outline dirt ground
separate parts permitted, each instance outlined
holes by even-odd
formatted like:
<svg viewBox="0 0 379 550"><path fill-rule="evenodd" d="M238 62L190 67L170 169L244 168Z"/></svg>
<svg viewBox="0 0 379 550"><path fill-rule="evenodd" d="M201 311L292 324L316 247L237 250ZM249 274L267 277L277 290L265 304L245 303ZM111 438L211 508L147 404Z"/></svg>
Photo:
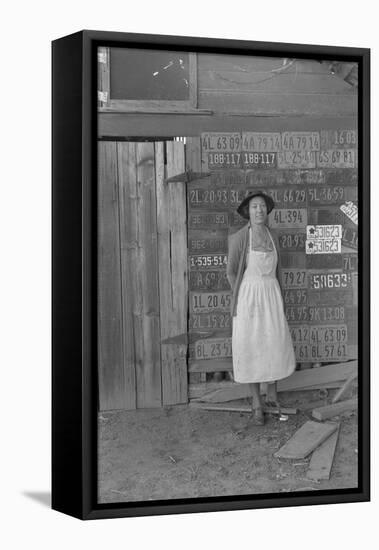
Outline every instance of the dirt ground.
<svg viewBox="0 0 379 550"><path fill-rule="evenodd" d="M306 474L310 458L293 460L277 459L273 455L311 415L311 411L290 415L287 422L279 421L277 417L267 415L265 427L252 426L248 414L232 412L206 411L184 405L157 409L100 413L98 422L99 430L99 503L112 503L133 501L284 492L346 488L353 488L357 486L358 443L357 438L357 412L349 412L333 418L341 423L340 433L330 479L317 482L307 479ZM321 399L318 391L280 393L282 406L297 407L304 403ZM248 401L242 400L224 405L246 405ZM329 390L329 399L333 394L333 390Z"/></svg>

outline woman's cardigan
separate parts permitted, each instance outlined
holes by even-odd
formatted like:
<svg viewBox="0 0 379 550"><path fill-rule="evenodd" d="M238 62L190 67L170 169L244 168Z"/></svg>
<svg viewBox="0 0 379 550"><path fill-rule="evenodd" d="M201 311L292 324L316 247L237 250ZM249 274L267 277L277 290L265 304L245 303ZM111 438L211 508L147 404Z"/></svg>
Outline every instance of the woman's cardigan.
<svg viewBox="0 0 379 550"><path fill-rule="evenodd" d="M232 290L231 312L232 316L236 316L238 295L240 286L246 266L247 255L249 244L249 234L250 222L237 232L229 237L228 244L227 277ZM278 241L276 235L271 234L276 246L277 253L279 249ZM279 264L279 252L278 254L277 278L279 282L278 270Z"/></svg>

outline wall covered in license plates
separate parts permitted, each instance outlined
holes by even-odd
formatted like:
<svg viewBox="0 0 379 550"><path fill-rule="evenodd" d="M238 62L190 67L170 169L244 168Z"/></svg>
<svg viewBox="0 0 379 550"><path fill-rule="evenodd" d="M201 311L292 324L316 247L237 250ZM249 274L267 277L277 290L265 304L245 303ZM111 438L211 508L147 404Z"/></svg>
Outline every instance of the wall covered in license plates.
<svg viewBox="0 0 379 550"><path fill-rule="evenodd" d="M200 140L201 169L193 165L195 174L187 186L188 223L189 307L189 329L190 335L189 366L196 370L207 370L206 364L216 360L231 361L231 318L230 314L231 292L226 276L228 236L236 231L247 222L236 213L237 204L253 189L263 190L273 198L275 205L268 222L271 231L277 234L280 250L280 277L285 311L291 332L298 363L343 361L357 356L357 264L358 226L357 133L355 128L312 130L312 120L307 120L307 129L302 131L218 132L202 132Z"/></svg>

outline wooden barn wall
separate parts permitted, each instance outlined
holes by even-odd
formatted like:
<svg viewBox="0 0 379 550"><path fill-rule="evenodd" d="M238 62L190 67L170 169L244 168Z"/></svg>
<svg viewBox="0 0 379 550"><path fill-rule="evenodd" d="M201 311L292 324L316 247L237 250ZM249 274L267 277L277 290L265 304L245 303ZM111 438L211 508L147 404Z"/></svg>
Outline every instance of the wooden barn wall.
<svg viewBox="0 0 379 550"><path fill-rule="evenodd" d="M269 226L279 239L280 276L286 317L289 323L298 363L310 363L344 361L357 358L357 251L358 229L355 214L358 188L357 171L357 134L355 128L337 131L326 128L320 132L314 130L310 121L303 120L301 132L203 133L200 139L190 138L191 148L199 151L191 170L198 173L187 185L188 216L189 314L189 372L195 373L231 371L231 319L230 315L231 291L226 276L228 237L247 223L236 212L236 208L247 193L259 188L272 196L277 207L269 217ZM195 397L192 384L189 397ZM202 175L198 172L199 156Z"/></svg>
<svg viewBox="0 0 379 550"><path fill-rule="evenodd" d="M145 408L187 402L186 344L162 343L177 330L184 332L187 320L185 191L182 184L168 188L165 180L168 174L173 175L184 170L183 143L170 144L165 165L163 150L165 144L118 142L108 141L99 143L98 157L99 165L98 192L99 229L98 260L99 399L100 410Z"/></svg>
<svg viewBox="0 0 379 550"><path fill-rule="evenodd" d="M228 235L238 229L240 220L232 213L245 192L256 186L272 194L280 211L271 226L279 235L285 265L282 269L285 305L299 361L326 362L326 342L322 341L321 354L305 355L311 350L309 326L309 307L318 316L312 334L315 339L343 338L345 346L336 347L328 360L337 361L357 357L357 226L339 207L350 200L357 205L357 89L329 71L328 65L317 61L210 55L198 55L198 113L99 112L98 122L99 138L107 140L99 144L100 207L108 214L99 218L100 244L99 262L104 268L99 290L100 318L100 405L102 409L143 407L182 403L207 391L206 373L231 371L230 322L228 307L230 291L225 274ZM342 225L341 253L306 255L307 225ZM174 136L187 136L185 154L182 144L116 142L118 138L170 138ZM326 278L329 272L347 275L348 288L334 293L325 287L319 296L314 285L334 285L339 277ZM166 184L166 179L185 170L204 175L185 184L182 180ZM305 138L306 147L282 145L291 134L294 139ZM272 150L261 141L265 137L279 140ZM237 134L241 140L237 150L232 147L230 137ZM333 312L320 310L333 297ZM216 133L226 138L227 146L218 146ZM157 268L144 274L149 257ZM345 305L348 318L335 318ZM287 220L288 210L292 210L297 219ZM144 233L145 225L154 237L149 240ZM320 318L332 314L332 322ZM211 357L212 349L220 355ZM187 386L187 373L192 383Z"/></svg>
<svg viewBox="0 0 379 550"><path fill-rule="evenodd" d="M339 77L331 73L327 64L312 60L302 60L275 58L200 54L198 58L198 108L227 113L250 113L266 115L275 114L295 115L304 114L321 116L338 114L345 115L357 112L357 96L356 89Z"/></svg>

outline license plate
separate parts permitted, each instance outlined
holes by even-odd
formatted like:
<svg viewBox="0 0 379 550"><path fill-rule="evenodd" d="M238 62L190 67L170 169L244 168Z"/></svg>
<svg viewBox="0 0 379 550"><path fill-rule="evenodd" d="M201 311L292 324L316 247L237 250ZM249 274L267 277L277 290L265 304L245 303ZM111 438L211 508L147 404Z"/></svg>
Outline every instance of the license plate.
<svg viewBox="0 0 379 550"><path fill-rule="evenodd" d="M311 239L306 241L306 254L334 254L341 253L341 239Z"/></svg>
<svg viewBox="0 0 379 550"><path fill-rule="evenodd" d="M346 306L353 306L354 302L354 292L352 287L348 288L325 288L321 290L308 290L308 305L317 306L326 305L324 306L334 305L338 305L343 304Z"/></svg>
<svg viewBox="0 0 379 550"><path fill-rule="evenodd" d="M256 168L253 170L246 170L246 185L249 186L263 188L274 186L280 187L290 185L306 184L308 181L303 181L301 171L299 170L295 171L271 169L267 169L265 170Z"/></svg>
<svg viewBox="0 0 379 550"><path fill-rule="evenodd" d="M328 323L337 321L342 323L345 322L345 307L340 305L335 306L309 306L308 310L309 322L312 323Z"/></svg>
<svg viewBox="0 0 379 550"><path fill-rule="evenodd" d="M217 132L213 133L201 133L201 147L203 152L235 152L241 150L242 141L242 137L240 133L222 133Z"/></svg>
<svg viewBox="0 0 379 550"><path fill-rule="evenodd" d="M309 343L309 340L310 330L308 326L290 326L290 331L293 343L296 345L296 344L300 344Z"/></svg>
<svg viewBox="0 0 379 550"><path fill-rule="evenodd" d="M302 270L306 268L306 262L308 257L301 250L296 253L289 251L283 252L282 250L280 253L280 271L285 270L289 270L293 269Z"/></svg>
<svg viewBox="0 0 379 550"><path fill-rule="evenodd" d="M237 185L244 185L246 182L246 172L243 170L236 169L238 170L232 170L220 171L212 172L210 176L211 184L213 186L225 186L229 187Z"/></svg>
<svg viewBox="0 0 379 550"><path fill-rule="evenodd" d="M358 270L358 257L357 253L351 253L347 254L343 254L342 257L342 267L344 271L349 271L349 272L353 271L353 272Z"/></svg>
<svg viewBox="0 0 379 550"><path fill-rule="evenodd" d="M269 216L269 226L273 228L302 228L306 227L307 223L307 208L301 208L299 209L274 209Z"/></svg>
<svg viewBox="0 0 379 550"><path fill-rule="evenodd" d="M232 338L218 338L210 339L212 338L205 340L200 340L195 343L195 358L200 360L203 359L209 359L225 357L232 357Z"/></svg>
<svg viewBox="0 0 379 550"><path fill-rule="evenodd" d="M305 187L295 186L297 187L285 188L278 188L265 189L265 193L270 196L273 200L275 204L276 208L281 207L287 208L290 207L296 207L307 206L307 193ZM252 189L248 190L252 192Z"/></svg>
<svg viewBox="0 0 379 550"><path fill-rule="evenodd" d="M277 166L277 153L266 152L244 151L242 154L242 161L244 168L273 168Z"/></svg>
<svg viewBox="0 0 379 550"><path fill-rule="evenodd" d="M304 344L294 344L294 348L296 360L300 362L305 362L310 361L314 362L318 361L335 360L343 361L349 359L348 345L344 343L342 344L320 344L316 345Z"/></svg>
<svg viewBox="0 0 379 550"><path fill-rule="evenodd" d="M229 311L231 304L232 296L230 292L221 292L205 293L207 292L200 293L196 293L190 292L190 311L194 313L207 313L212 312L216 310L223 311Z"/></svg>
<svg viewBox="0 0 379 550"><path fill-rule="evenodd" d="M356 186L342 186L334 185L326 187L322 186L316 187L311 187L307 189L308 199L309 205L319 205L338 204L345 201L350 201L357 200L357 191L358 191Z"/></svg>
<svg viewBox="0 0 379 550"><path fill-rule="evenodd" d="M278 239L279 237L279 245L281 250L286 251L302 251L305 249L305 245L306 237L305 233L280 233Z"/></svg>
<svg viewBox="0 0 379 550"><path fill-rule="evenodd" d="M308 310L307 306L285 306L285 312L287 320L290 323L297 323L306 322L308 319Z"/></svg>
<svg viewBox="0 0 379 550"><path fill-rule="evenodd" d="M287 269L281 269L281 279L283 287L287 289L290 288L307 288L307 270Z"/></svg>
<svg viewBox="0 0 379 550"><path fill-rule="evenodd" d="M348 341L348 333L346 325L335 325L331 326L327 326L323 327L317 326L310 326L310 343L313 344L326 343L324 344L337 343L344 343Z"/></svg>
<svg viewBox="0 0 379 550"><path fill-rule="evenodd" d="M354 249L358 249L358 231L349 227L345 227L343 228L342 239L342 243L345 245Z"/></svg>
<svg viewBox="0 0 379 550"><path fill-rule="evenodd" d="M356 164L356 150L352 149L330 149L326 150L323 150L316 153L317 157L317 166L323 168L354 168Z"/></svg>
<svg viewBox="0 0 379 550"><path fill-rule="evenodd" d="M331 289L341 289L347 288L351 286L351 273L341 272L318 272L314 273L309 273L309 288L314 290Z"/></svg>
<svg viewBox="0 0 379 550"><path fill-rule="evenodd" d="M230 313L217 313L207 314L201 313L203 314L190 314L189 319L189 329L196 331L202 330L221 329L230 329L232 326L232 319Z"/></svg>
<svg viewBox="0 0 379 550"><path fill-rule="evenodd" d="M350 129L344 129L340 130L321 130L321 149L342 148L353 148L357 146L358 142L357 134L356 130Z"/></svg>
<svg viewBox="0 0 379 550"><path fill-rule="evenodd" d="M347 344L343 343L341 344L319 344L310 346L310 352L312 360L318 360L322 361L329 360L338 360L343 361L348 359L348 348Z"/></svg>
<svg viewBox="0 0 379 550"><path fill-rule="evenodd" d="M346 203L340 206L341 211L356 225L358 225L358 208L356 204L355 204L351 201L347 201Z"/></svg>
<svg viewBox="0 0 379 550"><path fill-rule="evenodd" d="M311 359L311 354L310 345L308 344L300 343L296 343L294 344L294 348L295 356L297 361L302 362L310 361Z"/></svg>
<svg viewBox="0 0 379 550"><path fill-rule="evenodd" d="M302 305L307 304L307 290L305 289L285 289L283 295L283 300L285 305Z"/></svg>
<svg viewBox="0 0 379 550"><path fill-rule="evenodd" d="M188 224L189 228L194 229L209 229L228 228L229 225L228 214L227 212L212 213L208 212L209 213L190 212L188 216Z"/></svg>
<svg viewBox="0 0 379 550"><path fill-rule="evenodd" d="M282 132L282 151L318 151L320 148L320 136L319 132Z"/></svg>
<svg viewBox="0 0 379 550"><path fill-rule="evenodd" d="M306 263L306 267L311 270L338 269L343 270L341 269L347 270L343 266L343 254L305 254Z"/></svg>
<svg viewBox="0 0 379 550"><path fill-rule="evenodd" d="M308 225L306 234L308 239L338 239L342 238L342 226L338 224L336 225Z"/></svg>
<svg viewBox="0 0 379 550"><path fill-rule="evenodd" d="M220 152L218 153L206 153L206 157L208 169L212 170L213 169L238 168L243 168L242 157L242 153L238 152Z"/></svg>
<svg viewBox="0 0 379 550"><path fill-rule="evenodd" d="M212 237L209 237L209 231L202 231L190 230L188 240L188 249L189 253L226 253L228 249L227 237L226 233L224 234L219 233Z"/></svg>
<svg viewBox="0 0 379 550"><path fill-rule="evenodd" d="M194 291L197 290L213 290L217 291L231 289L226 275L226 271L222 270L214 271L202 271L189 271L189 289Z"/></svg>
<svg viewBox="0 0 379 550"><path fill-rule="evenodd" d="M226 268L227 264L227 254L211 254L209 255L193 255L189 256L190 264L190 269L213 268Z"/></svg>
<svg viewBox="0 0 379 550"><path fill-rule="evenodd" d="M308 210L308 223L311 225L343 225L346 219L340 208L336 204L335 206L331 205L332 206L323 206L316 208L311 206Z"/></svg>
<svg viewBox="0 0 379 550"><path fill-rule="evenodd" d="M215 206L229 206L230 198L230 191L226 188L196 188L188 190L188 197L189 207L196 208L207 208Z"/></svg>
<svg viewBox="0 0 379 550"><path fill-rule="evenodd" d="M288 169L295 168L315 168L316 164L316 159L314 151L285 151L277 153L277 162L278 164L278 168Z"/></svg>
<svg viewBox="0 0 379 550"><path fill-rule="evenodd" d="M246 150L260 152L277 152L281 150L281 137L280 133L262 132L244 132L242 135L242 144L243 150Z"/></svg>

